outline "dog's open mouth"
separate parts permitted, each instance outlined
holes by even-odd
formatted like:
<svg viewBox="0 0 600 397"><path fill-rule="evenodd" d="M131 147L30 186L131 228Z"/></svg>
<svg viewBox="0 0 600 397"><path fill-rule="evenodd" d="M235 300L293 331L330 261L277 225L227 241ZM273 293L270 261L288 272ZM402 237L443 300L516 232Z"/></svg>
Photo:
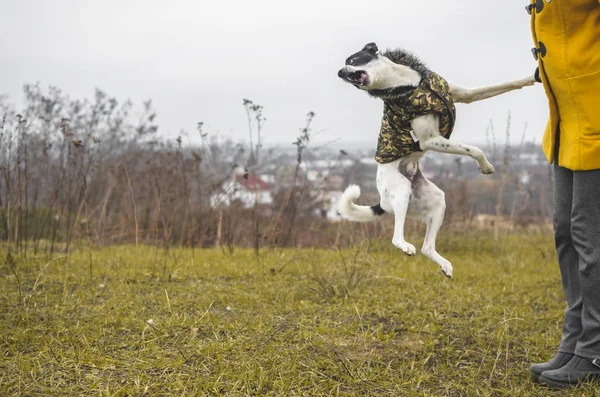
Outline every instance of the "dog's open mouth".
<svg viewBox="0 0 600 397"><path fill-rule="evenodd" d="M357 85L363 85L366 83L367 79L367 75L365 71L357 70L359 71L352 72L345 76L345 79L350 83Z"/></svg>

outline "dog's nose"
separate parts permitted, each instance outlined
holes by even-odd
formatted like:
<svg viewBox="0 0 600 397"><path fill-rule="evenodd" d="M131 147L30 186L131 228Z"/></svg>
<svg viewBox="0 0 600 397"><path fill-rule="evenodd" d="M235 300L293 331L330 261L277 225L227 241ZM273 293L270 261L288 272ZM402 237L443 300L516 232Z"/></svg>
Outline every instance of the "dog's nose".
<svg viewBox="0 0 600 397"><path fill-rule="evenodd" d="M338 72L338 77L343 78L345 74L345 70L344 69L340 69Z"/></svg>

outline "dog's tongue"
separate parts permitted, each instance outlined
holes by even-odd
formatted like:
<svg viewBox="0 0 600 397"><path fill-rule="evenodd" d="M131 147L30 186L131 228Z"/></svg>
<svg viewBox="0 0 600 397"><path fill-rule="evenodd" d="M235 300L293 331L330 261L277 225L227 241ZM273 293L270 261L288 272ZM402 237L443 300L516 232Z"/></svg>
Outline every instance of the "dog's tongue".
<svg viewBox="0 0 600 397"><path fill-rule="evenodd" d="M361 84L362 85L366 79L366 75L365 73L361 73L361 75L358 81L360 85Z"/></svg>

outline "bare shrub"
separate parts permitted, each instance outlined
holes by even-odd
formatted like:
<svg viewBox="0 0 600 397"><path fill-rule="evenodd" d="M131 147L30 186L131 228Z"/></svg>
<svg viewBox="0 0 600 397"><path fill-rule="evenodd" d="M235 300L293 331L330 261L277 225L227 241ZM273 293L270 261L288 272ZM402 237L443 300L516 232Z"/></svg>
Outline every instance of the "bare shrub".
<svg viewBox="0 0 600 397"><path fill-rule="evenodd" d="M374 185L375 165L364 159L366 155L321 147L312 147L314 112L309 112L294 144L295 152L266 146L261 133L265 119L263 107L245 98L242 104L247 116L249 144L211 135L201 121L196 125L201 144L193 146L187 131L173 141L161 138L152 103L148 100L138 107L128 101L121 102L98 89L91 99L72 99L57 88L42 89L37 85L25 85L24 106L18 111L4 96L0 98L0 238L13 250L24 256L29 253L66 251L83 242L99 245L129 243L158 245L167 249L171 246L220 247L224 253L232 253L236 246L253 247L257 255L262 247L346 246L392 234L393 220L390 216L369 224L351 224L335 218L335 196L350 183L357 183L366 188L360 203L372 205L378 200ZM433 180L445 191L448 203L445 227L464 228L491 227L499 239L501 231L519 231L548 222L551 206L551 174L546 166L530 167L524 180L521 166L512 164L516 157L532 144L525 142L525 130L518 148L510 148L510 117L506 129L507 142L499 168L493 123L488 129L489 150L500 174L493 178L480 178L473 163L449 158L449 166L436 166ZM420 221L408 221L407 233L424 231ZM258 180L270 199L259 201ZM244 187L235 181L240 177L254 181ZM252 201L246 202L238 191L245 188ZM482 214L494 215L488 223L477 217ZM311 166L327 160L326 166Z"/></svg>

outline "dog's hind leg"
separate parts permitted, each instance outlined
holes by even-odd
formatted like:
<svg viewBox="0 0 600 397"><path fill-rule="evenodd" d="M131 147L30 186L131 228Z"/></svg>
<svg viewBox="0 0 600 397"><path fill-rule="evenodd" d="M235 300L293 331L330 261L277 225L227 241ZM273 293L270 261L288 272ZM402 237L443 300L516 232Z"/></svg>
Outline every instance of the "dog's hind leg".
<svg viewBox="0 0 600 397"><path fill-rule="evenodd" d="M394 233L392 243L398 248L408 255L413 256L416 252L416 248L405 240L404 233L405 221L411 194L410 180L407 183L397 187L393 193L393 197L391 201L394 210L395 220Z"/></svg>
<svg viewBox="0 0 600 397"><path fill-rule="evenodd" d="M443 272L448 278L452 277L453 268L450 262L439 254L436 250L436 238L443 221L446 207L445 200L445 193L421 174L413 182L413 196L415 200L415 204L420 210L426 225L426 232L423 245L421 251L424 255L438 264Z"/></svg>
<svg viewBox="0 0 600 397"><path fill-rule="evenodd" d="M439 130L439 123L436 117L432 113L413 119L411 123L414 132L419 139L420 148L423 150L432 150L437 152L469 156L477 161L480 171L484 174L490 174L494 173L494 167L486 158L482 150L474 146L453 142L440 135Z"/></svg>
<svg viewBox="0 0 600 397"><path fill-rule="evenodd" d="M378 188L381 198L381 204L384 210L388 211L388 208L392 210L395 218L394 233L392 243L409 256L415 255L417 249L411 244L406 242L404 234L405 221L412 190L411 185L411 181L401 173L398 167L398 162L383 164L378 165Z"/></svg>

